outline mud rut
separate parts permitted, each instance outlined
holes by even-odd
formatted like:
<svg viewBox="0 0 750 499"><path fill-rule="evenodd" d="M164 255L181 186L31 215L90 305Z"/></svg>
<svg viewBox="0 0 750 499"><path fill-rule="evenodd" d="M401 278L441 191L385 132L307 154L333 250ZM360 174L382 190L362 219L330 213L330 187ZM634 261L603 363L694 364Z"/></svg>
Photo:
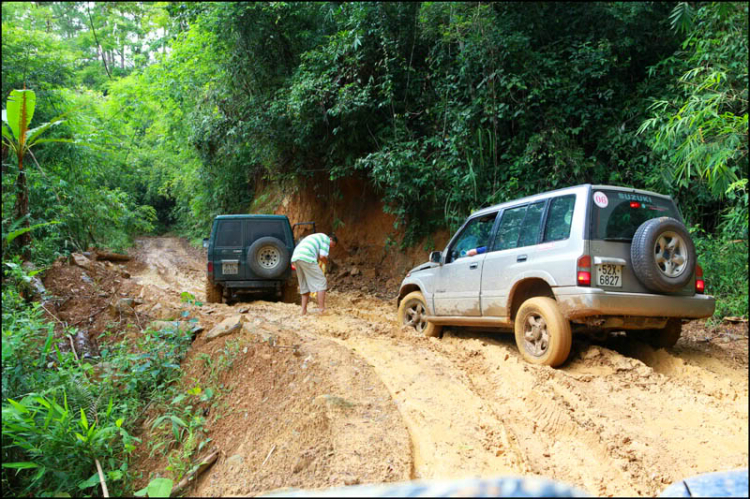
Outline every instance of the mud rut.
<svg viewBox="0 0 750 499"><path fill-rule="evenodd" d="M617 337L601 345L575 338L570 359L559 369L527 365L520 358L511 335L476 332L459 328L447 329L442 339L425 338L397 324L395 302L387 302L359 293L336 292L335 280L329 293L328 315L300 317L298 305L262 301L205 306L214 321L247 308L249 314L298 336L303 343L343 347L383 383L407 430L410 443L410 478L435 479L534 474L569 483L595 495L656 495L673 481L695 474L748 466L748 367L730 363L682 339L675 349L657 350L637 341ZM138 241L137 256L145 265L133 278L164 301L176 303L184 290L203 300L204 260L202 254L178 238L145 238ZM247 494L249 489L212 489L201 486L196 494L229 493ZM282 487L287 483L281 478L272 483Z"/></svg>

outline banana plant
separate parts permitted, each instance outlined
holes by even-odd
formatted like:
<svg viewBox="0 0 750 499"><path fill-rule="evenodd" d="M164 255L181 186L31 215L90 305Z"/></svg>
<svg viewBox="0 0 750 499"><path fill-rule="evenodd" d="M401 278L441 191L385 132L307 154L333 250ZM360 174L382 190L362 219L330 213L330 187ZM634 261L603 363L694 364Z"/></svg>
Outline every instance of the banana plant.
<svg viewBox="0 0 750 499"><path fill-rule="evenodd" d="M36 103L36 96L33 90L24 89L22 90L12 90L6 104L6 109L2 109L2 137L3 145L11 150L17 157L19 171L16 183L16 193L15 214L16 220L23 220L24 228L30 228L28 189L24 167L24 159L28 153L36 163L31 147L47 142L65 142L70 143L75 141L68 139L42 139L41 135L49 129L64 122L63 118L66 113L36 128L30 129L29 126L33 117ZM28 259L29 255L29 244L31 240L30 230L20 234L19 244L24 257Z"/></svg>

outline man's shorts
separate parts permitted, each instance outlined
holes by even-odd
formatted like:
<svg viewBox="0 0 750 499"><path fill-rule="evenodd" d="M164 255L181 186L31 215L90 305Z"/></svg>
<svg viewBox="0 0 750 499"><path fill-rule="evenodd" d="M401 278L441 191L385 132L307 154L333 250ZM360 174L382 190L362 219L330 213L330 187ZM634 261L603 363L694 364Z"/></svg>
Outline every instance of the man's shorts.
<svg viewBox="0 0 750 499"><path fill-rule="evenodd" d="M296 268L296 274L298 279L300 294L303 294L311 292L326 291L327 287L327 281L319 265L315 263L309 263L298 259L297 261L293 262Z"/></svg>

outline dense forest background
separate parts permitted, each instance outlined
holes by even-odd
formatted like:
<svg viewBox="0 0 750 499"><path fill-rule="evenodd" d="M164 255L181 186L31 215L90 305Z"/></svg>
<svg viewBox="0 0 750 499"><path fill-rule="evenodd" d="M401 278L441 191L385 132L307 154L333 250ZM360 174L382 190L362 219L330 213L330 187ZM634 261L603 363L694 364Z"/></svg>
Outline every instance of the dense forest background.
<svg viewBox="0 0 750 499"><path fill-rule="evenodd" d="M35 91L37 103L32 128L66 112L65 119L46 134L70 141L40 145L26 165L30 194L30 223L60 222L34 231L33 256L46 260L60 252L96 244L122 247L133 233L170 227L191 236L205 235L214 214L247 210L258 180L294 181L323 172L331 179L361 175L378 187L389 208L406 227L407 245L440 227L455 228L472 209L543 190L586 182L630 185L675 195L694 231L734 239L747 239L747 7L740 3L527 3L523 4L425 3L18 3L3 3L2 95L24 87ZM10 233L18 169L15 156L3 147L3 230Z"/></svg>
<svg viewBox="0 0 750 499"><path fill-rule="evenodd" d="M134 235L171 230L193 239L206 236L215 214L247 211L260 181L290 186L356 176L374 185L402 230L404 247L441 228L454 229L474 209L537 192L586 182L634 186L675 196L696 242L710 292L718 297L717 315L747 315L748 196L748 6L745 2L561 3L358 3L2 2L2 94L4 99L2 165L3 304L3 490L36 494L51 492L77 493L97 484L90 461L73 459L61 467L56 455L108 455L110 466L128 452L127 421L145 399L140 386L119 395L106 414L124 414L101 439L87 421L50 417L54 427L89 431L80 441L32 428L18 441L5 419L28 425L27 409L6 405L5 400L53 383L40 367L38 329L49 330L44 354L50 350L51 329L43 324L39 308L23 303L32 275L59 256L92 246L127 248ZM33 90L35 104L27 144L10 123L22 89ZM131 494L126 463L108 474L118 494ZM38 411L65 411L42 396ZM117 447L105 440L118 431L122 438ZM166 384L167 366L152 376ZM31 452L36 461L17 461Z"/></svg>

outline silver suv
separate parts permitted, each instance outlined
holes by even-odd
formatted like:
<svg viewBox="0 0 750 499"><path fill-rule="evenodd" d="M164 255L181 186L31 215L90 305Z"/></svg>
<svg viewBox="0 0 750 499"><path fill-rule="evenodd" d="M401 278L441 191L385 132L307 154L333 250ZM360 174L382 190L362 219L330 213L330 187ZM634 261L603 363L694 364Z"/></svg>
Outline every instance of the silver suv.
<svg viewBox="0 0 750 499"><path fill-rule="evenodd" d="M399 321L428 336L439 336L444 325L489 327L514 330L516 343L522 356L530 363L557 366L566 360L571 349L572 333L585 333L601 337L613 331L625 331L646 338L657 347L672 347L679 339L683 320L710 317L715 309L715 298L705 295L702 270L697 261L695 248L678 210L670 197L652 192L620 187L587 184L548 192L481 209L470 216L441 252L431 252L430 261L409 271L401 285L398 298Z"/></svg>

